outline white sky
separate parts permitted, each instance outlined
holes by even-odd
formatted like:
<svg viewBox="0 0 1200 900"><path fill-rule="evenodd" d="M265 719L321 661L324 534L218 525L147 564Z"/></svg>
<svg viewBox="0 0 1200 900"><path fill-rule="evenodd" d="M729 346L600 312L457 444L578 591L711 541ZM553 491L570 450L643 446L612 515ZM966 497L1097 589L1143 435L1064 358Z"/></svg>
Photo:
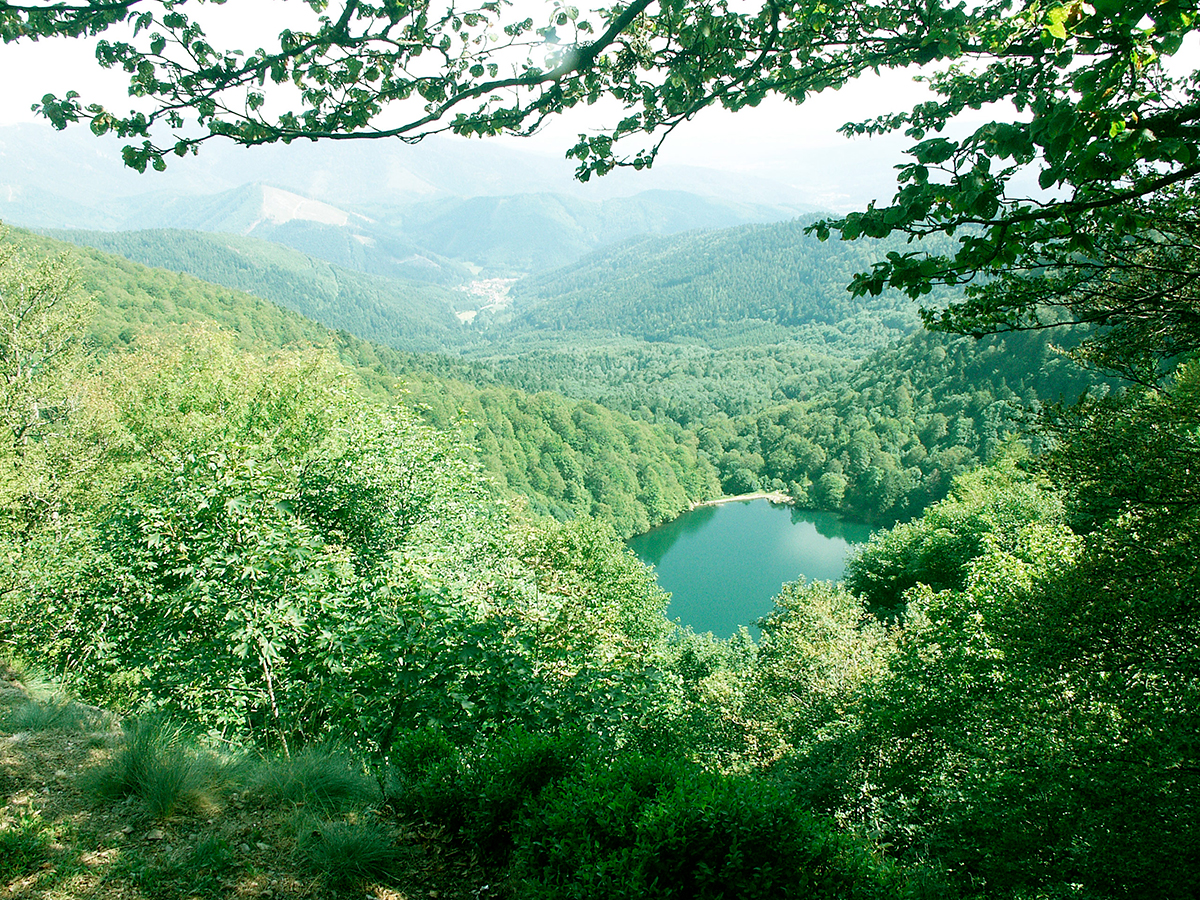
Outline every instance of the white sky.
<svg viewBox="0 0 1200 900"><path fill-rule="evenodd" d="M718 109L705 110L694 122L678 129L668 140L659 162L709 167L754 174L793 184L809 149L842 147L848 143L835 130L845 122L909 106L927 94L904 73L887 73L882 77L870 76L837 92L810 99L802 108L771 98L760 106L734 115ZM131 107L126 73L100 69L87 42L73 38L0 46L0 125L37 121L29 107L48 92L61 96L70 88L79 91L84 101L97 100L119 112ZM233 46L248 50L272 41L285 19L305 10L301 4L279 0L232 0L223 7L204 7L205 29L219 48L224 37ZM580 131L587 131L608 118L594 108L575 111L531 138L501 140L524 149L561 157ZM537 5L539 0L524 0L523 5Z"/></svg>
<svg viewBox="0 0 1200 900"><path fill-rule="evenodd" d="M896 137L848 140L835 133L838 125L909 107L929 94L905 72L886 72L880 76L868 75L840 90L812 98L799 107L771 97L759 107L734 114L710 108L669 137L659 164L684 164L752 174L806 190L834 207L859 204L864 195L876 195L890 183L891 167L902 161L903 140ZM68 89L79 90L85 100L99 100L117 111L129 108L126 74L99 68L86 41L61 39L0 46L0 125L36 120L28 108L48 91L61 95ZM279 30L308 8L294 0L232 0L225 5L203 7L204 26L216 46L233 46L248 50L270 43ZM499 140L525 149L561 158L576 136L615 114L598 119L596 109L575 110L531 138ZM1185 52L1175 59L1182 66L1195 67L1200 56L1200 35L1193 33ZM547 0L518 0L529 11L551 8Z"/></svg>

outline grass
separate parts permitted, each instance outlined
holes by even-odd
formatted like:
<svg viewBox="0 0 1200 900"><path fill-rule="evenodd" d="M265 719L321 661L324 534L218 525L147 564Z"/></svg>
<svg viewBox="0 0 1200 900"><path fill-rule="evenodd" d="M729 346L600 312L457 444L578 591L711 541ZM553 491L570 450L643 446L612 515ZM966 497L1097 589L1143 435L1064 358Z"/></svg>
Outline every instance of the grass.
<svg viewBox="0 0 1200 900"><path fill-rule="evenodd" d="M52 857L52 833L35 813L24 812L11 819L0 820L0 885L33 873Z"/></svg>
<svg viewBox="0 0 1200 900"><path fill-rule="evenodd" d="M81 703L68 697L49 679L37 670L16 668L0 658L0 684L3 688L5 702L0 710L0 729L11 732L28 732L35 733L54 730L71 731L89 731L106 730L112 727L112 716L99 709Z"/></svg>
<svg viewBox="0 0 1200 900"><path fill-rule="evenodd" d="M154 720L142 720L127 724L122 745L106 764L95 770L88 780L88 787L99 796L107 798L137 797L150 817L157 820L167 818L178 812L210 813L218 810L220 797L228 788L224 762L213 754L194 748L186 741L182 730L167 723Z"/></svg>
<svg viewBox="0 0 1200 900"><path fill-rule="evenodd" d="M378 786L344 754L320 748L260 760L220 755L199 747L183 729L162 721L135 721L97 741L94 727L109 720L93 708L68 701L48 685L34 684L36 696L30 696L30 677L0 663L0 895L43 900L127 900L136 896L149 900L234 900L241 897L270 897L274 900L331 900L368 895L383 899L436 896L445 900L469 900L487 879L467 851L453 845L441 833L387 821L375 811L381 800Z"/></svg>
<svg viewBox="0 0 1200 900"><path fill-rule="evenodd" d="M310 871L323 877L330 886L344 887L370 880L388 881L395 876L400 857L394 841L393 833L378 825L366 822L323 821L315 820L302 824L297 840L298 853L303 863Z"/></svg>
<svg viewBox="0 0 1200 900"><path fill-rule="evenodd" d="M46 701L31 699L19 704L5 713L0 727L13 732L39 732L53 730L76 731L88 731L105 730L111 727L111 717L98 710L58 695Z"/></svg>
<svg viewBox="0 0 1200 900"><path fill-rule="evenodd" d="M226 895L225 887L236 880L243 867L226 841L217 835L210 834L201 837L196 844L166 853L147 853L135 848L124 852L108 874L107 880L114 883L132 883L142 893L150 898L207 897L220 897Z"/></svg>
<svg viewBox="0 0 1200 900"><path fill-rule="evenodd" d="M272 804L282 803L326 815L334 815L359 810L380 798L378 787L362 770L337 751L316 747L303 750L291 757L271 757L260 761L248 780L247 793L261 802Z"/></svg>

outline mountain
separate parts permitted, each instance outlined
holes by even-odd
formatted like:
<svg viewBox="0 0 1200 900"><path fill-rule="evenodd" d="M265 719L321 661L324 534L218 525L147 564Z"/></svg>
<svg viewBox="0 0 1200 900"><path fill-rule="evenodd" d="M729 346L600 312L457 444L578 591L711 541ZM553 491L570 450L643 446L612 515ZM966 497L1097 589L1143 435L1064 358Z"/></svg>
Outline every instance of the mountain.
<svg viewBox="0 0 1200 900"><path fill-rule="evenodd" d="M698 228L721 228L752 222L770 222L793 217L797 208L782 206L718 200L678 191L648 191L632 196L595 202L563 194L544 193L431 201L405 209L402 215L403 230L410 238L442 256L464 260L489 269L540 272L571 263L599 248L640 234L671 234Z"/></svg>
<svg viewBox="0 0 1200 900"><path fill-rule="evenodd" d="M295 311L330 328L342 330L401 350L445 350L473 340L471 334L454 313L467 301L466 295L430 284L368 275L336 266L274 243L244 236L161 229L135 232L53 231L59 239L113 253L144 265L186 273L224 287L245 291Z"/></svg>
<svg viewBox="0 0 1200 900"><path fill-rule="evenodd" d="M593 250L632 236L784 220L808 210L786 187L715 172L673 170L625 183L636 190L622 192L613 180L602 190L580 186L554 161L498 145L444 140L415 148L400 144L369 143L348 148L265 148L252 156L234 147L216 146L163 172L140 176L122 166L112 145L76 132L48 134L36 125L0 127L0 219L28 227L117 231L171 228L250 235L280 243L337 265L367 273L451 285L469 280L469 265L493 275L527 274L571 263Z"/></svg>
<svg viewBox="0 0 1200 900"><path fill-rule="evenodd" d="M808 219L795 221L703 232L695 231L668 237L646 236L634 238L549 273L524 279L513 287L513 318L507 327L513 335L569 332L628 336L649 341L677 340L701 342L713 347L799 339L822 351L858 357L907 334L918 326L917 307L905 297L890 292L874 298L853 298L845 289L854 273L866 269L884 249L869 242L821 242L804 232Z"/></svg>
<svg viewBox="0 0 1200 900"><path fill-rule="evenodd" d="M252 236L284 245L341 267L375 275L452 285L470 278L470 270L461 264L437 255L405 237L399 231L364 215L266 184L250 183L219 194L201 197L158 195L125 198L113 205L121 211L122 230L181 229Z"/></svg>
<svg viewBox="0 0 1200 900"><path fill-rule="evenodd" d="M685 192L727 202L802 207L807 203L804 195L780 183L739 173L693 167L661 165L644 172L620 171L584 184L573 179L573 164L560 156L547 156L497 142L432 137L414 146L398 141L325 142L244 148L217 141L205 146L196 157L169 162L166 172L140 174L124 166L120 158L121 139L98 139L82 128L57 132L42 123L0 127L0 198L41 185L54 185L47 190L97 214L114 199L162 193L183 197L219 194L246 184L263 183L375 217L379 210L440 198L516 195L526 193L560 193L596 202L655 190ZM34 220L43 212L30 202L3 201L0 213L15 222L62 227L75 223Z"/></svg>

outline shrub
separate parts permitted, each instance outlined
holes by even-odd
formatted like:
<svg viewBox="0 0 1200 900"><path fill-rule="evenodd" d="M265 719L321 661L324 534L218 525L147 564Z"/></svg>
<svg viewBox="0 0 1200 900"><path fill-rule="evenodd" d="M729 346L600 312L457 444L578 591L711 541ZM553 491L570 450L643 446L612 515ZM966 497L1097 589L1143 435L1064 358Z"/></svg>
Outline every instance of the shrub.
<svg viewBox="0 0 1200 900"><path fill-rule="evenodd" d="M805 898L875 897L885 895L886 872L864 849L836 831L832 822L812 815L775 784L760 777L726 777L706 772L688 763L628 755L606 767L582 772L546 790L537 806L530 806L518 832L513 862L514 890L524 898L599 900L610 898Z"/></svg>
<svg viewBox="0 0 1200 900"><path fill-rule="evenodd" d="M396 738L389 752L389 768L386 792L388 804L402 816L438 824L452 832L457 832L465 820L467 799L459 752L441 728L422 728L403 733Z"/></svg>
<svg viewBox="0 0 1200 900"><path fill-rule="evenodd" d="M471 801L462 831L462 836L490 862L498 864L505 862L513 847L513 833L525 804L535 801L545 788L566 776L572 771L585 747L584 737L575 732L556 734L532 734L516 727L492 742L468 774L467 787Z"/></svg>
<svg viewBox="0 0 1200 900"><path fill-rule="evenodd" d="M515 728L492 738L470 753L460 753L438 732L416 731L399 741L394 755L395 765L390 800L399 813L440 825L460 838L493 864L503 864L512 849L513 832L522 810L548 786L572 772L587 748L586 737L576 732L542 734Z"/></svg>

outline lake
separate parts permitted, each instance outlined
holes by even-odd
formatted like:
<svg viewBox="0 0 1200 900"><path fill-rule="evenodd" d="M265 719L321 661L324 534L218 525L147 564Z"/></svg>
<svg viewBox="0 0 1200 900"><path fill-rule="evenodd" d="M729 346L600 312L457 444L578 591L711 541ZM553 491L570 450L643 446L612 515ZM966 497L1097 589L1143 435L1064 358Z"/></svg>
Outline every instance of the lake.
<svg viewBox="0 0 1200 900"><path fill-rule="evenodd" d="M673 596L666 614L699 633L710 631L720 638L730 637L741 625L749 625L772 610L772 600L782 585L803 575L807 580L839 580L852 545L866 541L873 530L869 525L844 521L831 513L802 510L760 499L702 506L627 542L643 562L655 566L659 585Z"/></svg>

